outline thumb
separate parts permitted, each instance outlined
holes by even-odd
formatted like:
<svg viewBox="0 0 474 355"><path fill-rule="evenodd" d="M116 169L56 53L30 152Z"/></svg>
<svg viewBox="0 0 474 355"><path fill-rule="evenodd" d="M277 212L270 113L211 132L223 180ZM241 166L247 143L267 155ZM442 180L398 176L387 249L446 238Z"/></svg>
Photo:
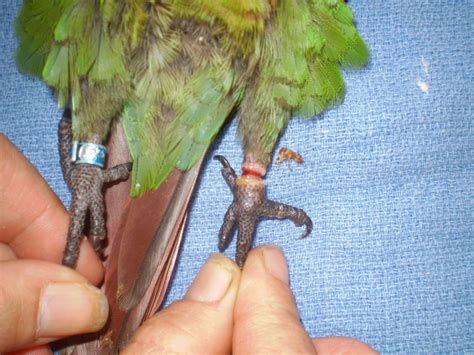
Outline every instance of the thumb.
<svg viewBox="0 0 474 355"><path fill-rule="evenodd" d="M294 297L289 286L288 266L281 250L272 246L254 248L249 254L242 272L241 282L234 312L234 325L233 354L265 353L272 354L316 354L313 343L301 323Z"/></svg>
<svg viewBox="0 0 474 355"><path fill-rule="evenodd" d="M59 265L43 261L29 260L13 260L0 262L0 353L46 343L62 337L99 330L105 324L108 314L108 305L105 296L96 288L89 284L85 278L75 271Z"/></svg>
<svg viewBox="0 0 474 355"><path fill-rule="evenodd" d="M233 324L233 310L239 285L240 275L240 270L234 262L219 253L210 257L193 282L184 299L173 304L150 319L136 332L129 345L124 350L122 354L164 353L209 354L215 354L230 353L231 349Z"/></svg>

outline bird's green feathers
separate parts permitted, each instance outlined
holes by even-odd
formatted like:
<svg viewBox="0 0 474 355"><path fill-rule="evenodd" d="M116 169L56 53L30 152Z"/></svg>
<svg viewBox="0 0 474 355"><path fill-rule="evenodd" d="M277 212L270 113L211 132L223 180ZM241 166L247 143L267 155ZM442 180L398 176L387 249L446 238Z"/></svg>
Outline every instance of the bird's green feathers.
<svg viewBox="0 0 474 355"><path fill-rule="evenodd" d="M231 56L220 47L214 33L209 26L198 25L185 20L179 22L173 21L172 8L156 3L149 11L149 25L145 27L145 35L134 51L130 63L130 69L133 74L134 95L125 104L122 119L124 129L128 140L130 152L134 162L131 193L135 197L148 189L159 186L175 166L183 171L188 169L201 157L237 102L241 91L235 83L235 76Z"/></svg>
<svg viewBox="0 0 474 355"><path fill-rule="evenodd" d="M16 22L16 31L19 44L16 55L17 62L17 66L21 72L35 76L41 79L44 66L51 50L52 44L54 40L53 33L66 7L68 7L73 0L61 0L39 1L30 0L25 1Z"/></svg>
<svg viewBox="0 0 474 355"><path fill-rule="evenodd" d="M329 107L341 102L344 96L344 83L340 66L360 67L368 61L368 49L355 29L351 9L341 0L284 0L279 2L275 13L268 22L260 43L260 55L256 76L249 83L248 92L253 94L246 95L242 103L239 125L239 133L242 138L246 153L256 157L265 164L269 163L276 139L291 116L313 117Z"/></svg>
<svg viewBox="0 0 474 355"><path fill-rule="evenodd" d="M127 138L133 166L131 195L137 196L147 190L157 188L173 168L188 170L204 152L231 112L236 111L239 117L239 131L246 152L268 164L277 137L291 116L312 117L327 108L342 101L345 89L340 66L360 67L368 61L368 50L355 28L352 12L343 0L31 0L26 0L17 20L18 47L17 62L21 71L39 77L55 90L60 106L70 106L73 111L73 126L75 139L86 139L95 134L105 139L112 119L120 115Z"/></svg>
<svg viewBox="0 0 474 355"><path fill-rule="evenodd" d="M108 133L111 116L115 116L120 110L128 91L127 83L129 75L125 65L125 39L118 30L112 33L111 28L118 12L114 5L114 1L70 0L26 0L17 20L17 33L20 41L17 53L17 62L20 69L25 72L37 76L54 89L60 107L70 106L73 113L73 125L74 135L79 139L85 139L96 133L103 138Z"/></svg>
<svg viewBox="0 0 474 355"><path fill-rule="evenodd" d="M308 32L308 42L312 45L307 53L308 71L308 77L301 89L301 100L293 113L298 116L311 117L318 114L326 108L341 102L344 95L344 85L340 65L347 67L360 67L366 64L368 57L368 48L355 29L351 10L343 1L326 0L324 1L312 1L310 5L313 25Z"/></svg>
<svg viewBox="0 0 474 355"><path fill-rule="evenodd" d="M269 16L272 8L271 1L265 0L183 0L175 0L172 1L175 14L180 17L195 20L203 23L214 24L219 23L224 26L228 36L234 36L237 38L241 38L243 34L253 32L259 32L263 31L265 25L265 21Z"/></svg>

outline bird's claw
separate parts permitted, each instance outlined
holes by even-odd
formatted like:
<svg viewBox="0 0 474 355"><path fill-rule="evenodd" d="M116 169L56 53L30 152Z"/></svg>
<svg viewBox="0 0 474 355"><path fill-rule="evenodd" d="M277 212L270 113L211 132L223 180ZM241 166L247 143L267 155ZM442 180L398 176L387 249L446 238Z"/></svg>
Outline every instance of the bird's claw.
<svg viewBox="0 0 474 355"><path fill-rule="evenodd" d="M216 155L215 154L214 159L220 161L224 168L231 168L230 164L226 158L224 156L220 155Z"/></svg>
<svg viewBox="0 0 474 355"><path fill-rule="evenodd" d="M216 156L215 159L219 160L223 165L222 174L230 186L233 191L234 199L226 213L222 226L219 233L219 250L223 251L228 245L232 237L235 226L238 230L238 236L236 256L236 263L242 268L248 253L252 245L253 237L256 225L259 219L263 218L274 219L289 219L299 225L303 224L307 226L301 238L304 238L311 233L313 225L311 220L303 210L281 203L269 200L266 198L264 181L261 178L245 175L238 177L225 158L221 156Z"/></svg>
<svg viewBox="0 0 474 355"><path fill-rule="evenodd" d="M220 161L223 166L222 169L222 174L224 178L229 185L231 189L234 189L235 183L237 176L234 169L233 169L228 161L224 156L220 155L216 155L215 157L214 155L214 159Z"/></svg>

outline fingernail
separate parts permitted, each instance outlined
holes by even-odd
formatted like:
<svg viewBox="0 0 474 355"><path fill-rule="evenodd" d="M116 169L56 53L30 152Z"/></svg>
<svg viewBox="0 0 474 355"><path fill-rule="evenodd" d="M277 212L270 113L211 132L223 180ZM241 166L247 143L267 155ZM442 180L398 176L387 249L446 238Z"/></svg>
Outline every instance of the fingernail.
<svg viewBox="0 0 474 355"><path fill-rule="evenodd" d="M102 328L106 321L108 316L108 303L104 294L98 289L90 285L83 283L56 283L48 285L42 289L40 300L37 333L37 337L57 337L96 331Z"/></svg>
<svg viewBox="0 0 474 355"><path fill-rule="evenodd" d="M209 303L218 301L223 298L229 288L233 278L233 274L225 259L225 257L220 254L213 254L207 261L196 277L186 294L185 298L189 300L204 302Z"/></svg>
<svg viewBox="0 0 474 355"><path fill-rule="evenodd" d="M266 270L274 277L280 280L286 284L289 284L289 280L288 267L286 260L281 250L275 247L266 247L263 251L263 257Z"/></svg>

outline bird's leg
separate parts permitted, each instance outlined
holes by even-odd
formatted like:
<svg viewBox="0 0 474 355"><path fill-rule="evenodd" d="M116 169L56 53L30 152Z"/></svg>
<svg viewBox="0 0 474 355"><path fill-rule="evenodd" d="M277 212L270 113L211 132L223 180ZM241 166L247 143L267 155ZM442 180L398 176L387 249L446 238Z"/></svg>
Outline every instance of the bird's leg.
<svg viewBox="0 0 474 355"><path fill-rule="evenodd" d="M228 183L234 195L234 199L225 216L219 235L219 248L221 251L225 249L231 240L234 228L238 227L238 236L236 256L236 262L242 268L248 253L251 247L256 224L260 218L264 218L289 219L299 225L305 224L306 228L301 238L305 237L312 231L312 221L303 210L284 204L266 199L264 178L262 178L265 174L265 168L257 166L252 166L252 169L246 169L244 162L243 174L238 176L224 157L219 155L214 158L221 162L223 166L222 172L223 176Z"/></svg>
<svg viewBox="0 0 474 355"><path fill-rule="evenodd" d="M71 116L69 110L66 110L60 122L58 133L61 165L64 177L72 193L72 199L69 213L71 218L66 245L63 258L63 264L70 267L75 267L79 254L80 241L83 235L86 218L89 214L90 226L90 232L88 237L99 256L102 250L101 243L105 236L104 204L102 191L104 183L127 179L131 168L131 163L122 164L109 169L103 169L105 157L105 148L96 141L73 143L72 136Z"/></svg>

